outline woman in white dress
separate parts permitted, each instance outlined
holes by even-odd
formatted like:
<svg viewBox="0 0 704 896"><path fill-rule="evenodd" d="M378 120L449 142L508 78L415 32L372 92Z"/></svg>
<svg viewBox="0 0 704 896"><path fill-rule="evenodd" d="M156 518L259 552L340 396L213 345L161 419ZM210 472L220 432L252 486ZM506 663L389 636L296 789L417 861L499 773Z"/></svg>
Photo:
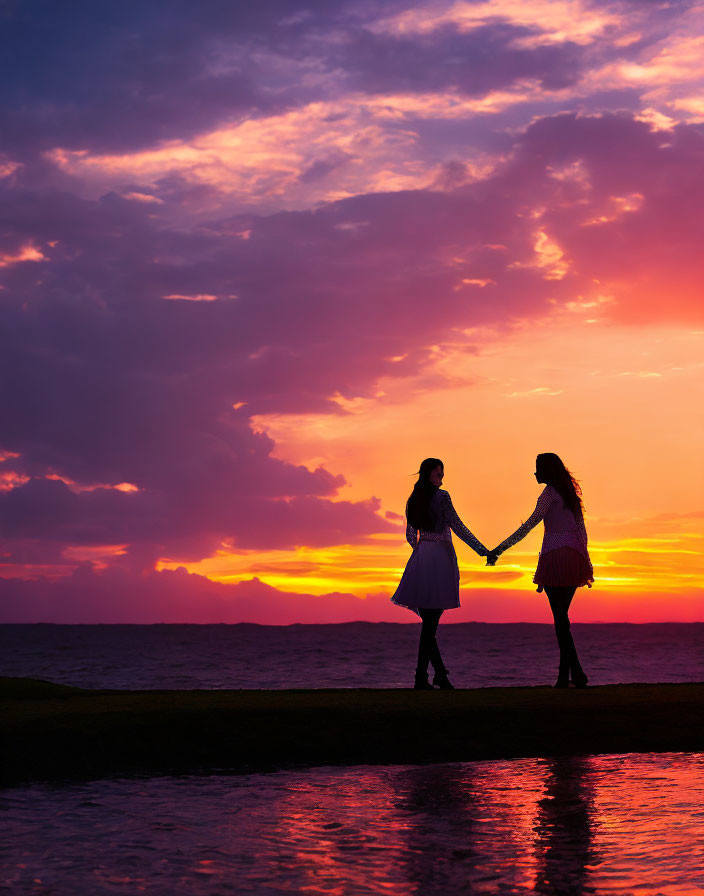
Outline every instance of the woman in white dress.
<svg viewBox="0 0 704 896"><path fill-rule="evenodd" d="M543 519L544 536L534 580L538 592L545 591L550 604L560 653L559 670L555 687L567 688L571 679L575 687L586 687L588 679L580 663L570 628L568 611L577 588L586 585L590 588L594 578L588 550L588 540L584 520L580 486L558 456L552 452L537 455L535 476L538 482L546 485L531 516L518 529L491 552L496 557L518 542Z"/></svg>
<svg viewBox="0 0 704 896"><path fill-rule="evenodd" d="M428 679L428 663L432 663L435 672L433 683L443 689L453 689L436 641L437 627L444 610L459 607L459 572L456 555L452 543L451 531L481 556L490 557L489 551L462 522L455 511L449 494L440 488L444 475L444 466L441 460L427 457L421 464L417 481L406 505L407 530L406 538L413 550L397 589L391 598L392 602L416 612L421 618L422 622L414 688L419 689L434 689Z"/></svg>

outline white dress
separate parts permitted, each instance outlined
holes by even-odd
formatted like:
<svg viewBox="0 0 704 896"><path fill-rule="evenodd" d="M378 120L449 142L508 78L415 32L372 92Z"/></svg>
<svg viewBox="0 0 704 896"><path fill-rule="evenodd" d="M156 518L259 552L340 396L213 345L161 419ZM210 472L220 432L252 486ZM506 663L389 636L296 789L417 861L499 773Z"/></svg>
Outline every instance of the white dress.
<svg viewBox="0 0 704 896"><path fill-rule="evenodd" d="M447 609L460 607L459 588L460 581L457 560L452 541L451 531L481 556L487 556L488 550L461 521L454 508L448 492L439 488L431 500L430 509L436 521L433 530L417 530L408 523L406 533L406 538L413 550L396 591L391 598L392 602L416 612L420 609Z"/></svg>

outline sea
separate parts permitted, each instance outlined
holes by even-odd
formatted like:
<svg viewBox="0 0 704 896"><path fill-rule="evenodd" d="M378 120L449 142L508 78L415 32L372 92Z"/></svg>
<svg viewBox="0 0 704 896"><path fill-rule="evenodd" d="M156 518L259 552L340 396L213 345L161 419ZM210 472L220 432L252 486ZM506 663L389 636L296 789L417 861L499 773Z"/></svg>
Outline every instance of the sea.
<svg viewBox="0 0 704 896"><path fill-rule="evenodd" d="M414 624L356 622L344 624L269 626L251 624L217 625L84 625L22 624L0 625L0 675L29 677L89 688L165 689L400 688L411 686L416 662L419 626ZM592 684L704 681L704 623L624 624L573 624L572 629L581 660ZM545 685L553 682L557 673L558 655L553 628L544 624L440 623L438 641L453 684L465 688Z"/></svg>
<svg viewBox="0 0 704 896"><path fill-rule="evenodd" d="M580 758L478 762L414 766L325 768L254 775L130 778L13 788L3 794L0 893L62 896L147 893L151 896L238 894L273 896L304 894L310 896L504 894L544 894L550 896L695 896L704 892L704 753L690 754L609 755Z"/></svg>
<svg viewBox="0 0 704 896"><path fill-rule="evenodd" d="M0 794L0 893L71 896L111 894L281 896L288 893L309 896L454 896L458 894L540 894L550 896L694 896L704 893L704 753L651 753L393 766L326 767L243 774L116 777L84 782L63 781L10 787ZM0 675L36 677L88 688L251 688L408 687L412 682L418 627L413 625L357 623L319 626L193 625L113 626L10 625L0 627ZM574 636L591 683L704 681L703 624L573 625ZM441 625L439 643L457 687L478 687L550 684L556 672L555 636L548 625L464 624Z"/></svg>

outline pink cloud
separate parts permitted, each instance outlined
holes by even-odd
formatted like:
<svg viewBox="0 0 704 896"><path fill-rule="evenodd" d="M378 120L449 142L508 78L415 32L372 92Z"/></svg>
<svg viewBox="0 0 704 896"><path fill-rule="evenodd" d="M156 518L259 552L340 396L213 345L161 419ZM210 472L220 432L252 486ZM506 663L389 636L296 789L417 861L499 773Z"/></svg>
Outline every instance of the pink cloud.
<svg viewBox="0 0 704 896"><path fill-rule="evenodd" d="M577 315L596 306L602 319L648 322L701 321L699 266L704 139L695 128L682 125L666 136L627 115L559 116L538 121L517 137L510 158L486 178L445 191L423 190L352 197L310 211L238 216L180 232L151 217L148 208L110 195L95 203L65 194L8 190L0 220L43 248L44 260L6 267L1 316L6 339L0 363L13 389L2 394L3 451L16 455L3 463L5 482L15 486L1 494L6 540L58 541L66 545L129 543L138 556L165 556L184 561L210 555L222 543L245 547L343 543L393 529L372 501L354 503L335 500L344 476L285 463L274 456L272 440L251 430L249 416L265 413L345 413L344 401L374 394L379 377L408 377L433 364L434 348L462 328L545 316L560 307ZM236 295L229 301L163 301L163 295ZM94 487L95 483L131 483L138 491ZM444 387L437 370L425 383Z"/></svg>
<svg viewBox="0 0 704 896"><path fill-rule="evenodd" d="M307 16L284 16L279 2L170 14L107 3L100 23L82 14L8 12L0 41L8 77L0 80L0 369L3 376L0 499L5 569L65 571L102 545L126 546L108 562L121 569L148 569L158 557L196 561L219 550L361 543L374 533L398 531L398 515L382 513L378 499L341 501L345 472L285 463L251 421L262 415L345 414L376 394L381 377L428 390L449 388L455 381L435 363L447 344L472 354L478 329L494 332L555 314L637 325L702 324L701 266L704 139L697 123L695 4L669 6L564 0L414 6L406 4L313 3ZM18 97L14 75L29 58L34 69ZM543 381L509 394L554 395Z"/></svg>

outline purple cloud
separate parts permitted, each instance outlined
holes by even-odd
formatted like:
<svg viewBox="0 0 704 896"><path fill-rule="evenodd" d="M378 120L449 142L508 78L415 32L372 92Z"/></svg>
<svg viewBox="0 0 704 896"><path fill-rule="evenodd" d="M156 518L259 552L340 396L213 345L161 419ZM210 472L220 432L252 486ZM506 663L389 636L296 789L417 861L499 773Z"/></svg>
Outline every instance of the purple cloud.
<svg viewBox="0 0 704 896"><path fill-rule="evenodd" d="M8 388L0 396L3 428L1 449L19 454L3 466L31 480L1 495L6 540L23 544L30 538L66 544L128 543L156 555L193 559L210 554L225 540L242 547L336 544L394 528L372 503L331 502L345 480L323 469L312 471L276 460L270 439L250 429L249 416L259 413L344 412L332 397L371 394L380 375L407 377L427 364L429 348L460 328L548 313L550 300L566 303L590 288L595 277L621 290L605 313L619 319L701 319L696 273L702 236L700 178L704 141L697 128L682 126L665 135L626 115L587 117L564 115L538 121L517 138L511 157L486 180L443 191L424 190L357 196L308 211L239 216L175 231L145 205L109 195L96 202L53 191L5 189L0 231L13 233L0 250L11 255L30 241L45 259L11 263L3 269L0 366ZM564 255L564 267L554 273L536 254L537 231L544 231ZM678 283L665 304L654 294L621 286L636 270L641 283ZM139 490L130 494L103 487L76 494L60 482L43 479L49 473L87 486L133 483ZM171 294L215 295L213 302L166 301Z"/></svg>
<svg viewBox="0 0 704 896"><path fill-rule="evenodd" d="M533 34L533 29L495 22L463 32L453 25L445 25L427 33L406 35L377 34L363 28L351 35L344 52L343 65L351 86L371 93L403 91L423 92L453 89L472 97L503 88L525 79L534 79L547 89L560 89L576 83L589 57L588 50L568 41L528 49L518 45L518 41Z"/></svg>
<svg viewBox="0 0 704 896"><path fill-rule="evenodd" d="M413 3L313 2L301 10L282 0L229 5L207 0L200 4L106 3L98 20L92 4L78 2L68 14L46 1L6 9L0 51L6 76L0 84L0 300L1 450L12 453L0 466L14 487L0 494L1 535L7 563L62 564L66 548L127 544L115 567L147 569L161 556L186 561L208 557L224 543L241 550L362 541L373 533L399 530L397 515L382 512L378 500L340 501L344 475L281 462L270 439L253 431L250 418L259 414L345 413L338 399L374 395L380 378L423 376L426 389L447 385L431 362L431 346L463 342L462 331L485 324L498 328L564 308L600 281L611 294L602 318L628 322L701 321L700 246L704 137L697 123L657 132L630 112L604 113L601 107L628 106L648 88L599 80L601 68L656 51L675 26L661 11L638 4L592 4L584 9L619 13L603 40L541 39L541 26L518 24L500 11L470 31L452 23L404 33L378 27L380 19L418 9ZM391 153L402 138L407 169L368 174L375 188L334 201L289 204L288 194L231 198L225 181L195 182L187 163L142 179L137 163L123 179L95 155L138 151L189 140L226 123L264 119L313 102L330 103L297 162L277 162L294 190L317 189L364 167L364 145ZM435 93L453 102L527 85L536 93L512 109L462 115L423 110L418 94ZM346 104L365 106L369 131L353 152L344 140ZM380 94L412 94L408 112L374 107ZM86 152L74 169L45 154L58 147ZM341 120L339 144L325 142L324 129ZM431 185L423 189L397 189L396 176ZM544 109L557 101L573 112L547 116ZM666 10L679 22L692 4ZM473 156L478 149L490 155L485 171Z"/></svg>
<svg viewBox="0 0 704 896"><path fill-rule="evenodd" d="M496 13L465 32L446 22L423 33L385 34L377 29L379 19L418 10L412 2L313 1L297 8L285 0L267 0L253 5L205 0L197 6L187 3L103 2L99 18L89 2L74 2L68 12L45 0L9 6L4 9L0 51L3 73L0 83L0 151L24 161L54 147L101 152L125 152L148 148L164 141L188 139L225 123L282 111L339 95L352 88L375 94L384 91L456 90L472 96L530 79L550 90L572 86L585 69L612 59L627 60L668 32L693 4L685 2L663 10L654 5L595 2L590 8L621 13L622 26L642 29L639 39L618 40L622 31L613 27L604 40L585 44L555 38L530 44L520 40L540 36L541 26L512 21L513 14L497 5Z"/></svg>

